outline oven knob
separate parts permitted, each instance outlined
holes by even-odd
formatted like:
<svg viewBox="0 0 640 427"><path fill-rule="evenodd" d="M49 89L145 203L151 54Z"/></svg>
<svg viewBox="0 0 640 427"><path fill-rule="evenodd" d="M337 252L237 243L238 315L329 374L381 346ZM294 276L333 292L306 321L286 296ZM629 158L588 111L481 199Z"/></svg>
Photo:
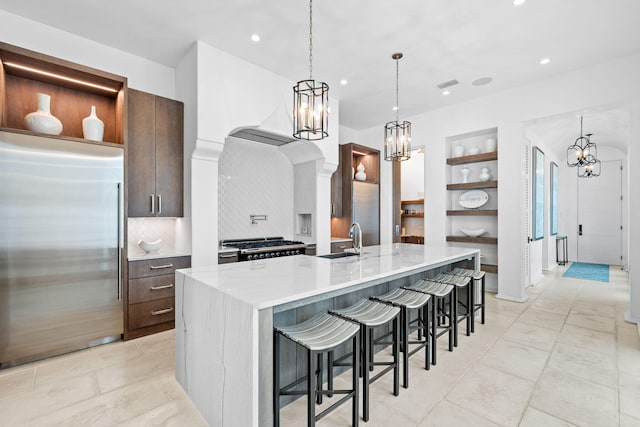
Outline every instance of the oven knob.
<svg viewBox="0 0 640 427"><path fill-rule="evenodd" d="M265 257L265 255L264 254L260 254L259 257L260 259L264 259Z"/></svg>
<svg viewBox="0 0 640 427"><path fill-rule="evenodd" d="M288 255L292 255L291 251L287 251L286 254Z"/></svg>
<svg viewBox="0 0 640 427"><path fill-rule="evenodd" d="M276 252L275 255L277 257L278 257L282 254L280 252Z"/></svg>
<svg viewBox="0 0 640 427"><path fill-rule="evenodd" d="M273 258L276 256L276 253L273 252L269 255Z"/></svg>
<svg viewBox="0 0 640 427"><path fill-rule="evenodd" d="M270 258L271 254L270 253L266 253L265 256L265 258Z"/></svg>
<svg viewBox="0 0 640 427"><path fill-rule="evenodd" d="M300 250L296 250L295 253L297 255L301 254L300 253Z"/></svg>

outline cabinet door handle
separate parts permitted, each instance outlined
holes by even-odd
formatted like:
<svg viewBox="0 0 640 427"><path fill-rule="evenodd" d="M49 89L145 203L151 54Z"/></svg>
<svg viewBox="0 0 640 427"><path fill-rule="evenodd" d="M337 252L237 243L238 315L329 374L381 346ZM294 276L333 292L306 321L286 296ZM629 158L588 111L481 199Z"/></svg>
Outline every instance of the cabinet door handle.
<svg viewBox="0 0 640 427"><path fill-rule="evenodd" d="M161 214L162 210L162 202L161 195L159 194L157 195L158 201L158 214Z"/></svg>
<svg viewBox="0 0 640 427"><path fill-rule="evenodd" d="M235 253L231 254L219 254L219 258L234 258L238 255Z"/></svg>
<svg viewBox="0 0 640 427"><path fill-rule="evenodd" d="M153 291L165 289L172 288L174 287L174 284L167 284L169 285L158 286L154 286L150 287L150 290Z"/></svg>
<svg viewBox="0 0 640 427"><path fill-rule="evenodd" d="M154 316L160 315L172 312L175 309L172 307L168 308L154 311L151 311L151 315Z"/></svg>
<svg viewBox="0 0 640 427"><path fill-rule="evenodd" d="M152 193L150 196L151 202L151 214L155 214L155 197Z"/></svg>
<svg viewBox="0 0 640 427"><path fill-rule="evenodd" d="M173 266L173 264L167 264L163 265L155 266L150 266L150 269L153 270L164 269L168 268L172 268Z"/></svg>

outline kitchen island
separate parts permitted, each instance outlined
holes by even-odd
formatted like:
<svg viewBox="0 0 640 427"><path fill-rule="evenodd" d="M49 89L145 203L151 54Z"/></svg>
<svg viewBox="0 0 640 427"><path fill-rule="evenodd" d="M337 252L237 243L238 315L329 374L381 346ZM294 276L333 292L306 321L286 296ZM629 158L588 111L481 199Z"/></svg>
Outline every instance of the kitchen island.
<svg viewBox="0 0 640 427"><path fill-rule="evenodd" d="M361 255L334 259L327 259L302 255L181 270L176 272L176 378L208 423L213 426L272 426L272 330L274 323L285 322L296 323L330 307L406 284L420 277L430 276L457 263L479 268L479 249L440 247L405 244L392 244L364 247Z"/></svg>

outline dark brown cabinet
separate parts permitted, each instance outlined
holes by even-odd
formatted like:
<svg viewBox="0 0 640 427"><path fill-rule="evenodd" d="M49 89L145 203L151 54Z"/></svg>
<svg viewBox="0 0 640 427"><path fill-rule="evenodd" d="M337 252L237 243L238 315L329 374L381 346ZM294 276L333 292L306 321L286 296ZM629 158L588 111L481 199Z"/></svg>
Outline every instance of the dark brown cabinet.
<svg viewBox="0 0 640 427"><path fill-rule="evenodd" d="M175 269L190 268L190 256L162 258L157 259L134 261L128 262L127 304L125 322L125 339L131 339L173 328L175 316Z"/></svg>
<svg viewBox="0 0 640 427"><path fill-rule="evenodd" d="M181 102L130 89L128 96L128 158L127 162L128 180L128 217L183 217L183 122L184 108Z"/></svg>

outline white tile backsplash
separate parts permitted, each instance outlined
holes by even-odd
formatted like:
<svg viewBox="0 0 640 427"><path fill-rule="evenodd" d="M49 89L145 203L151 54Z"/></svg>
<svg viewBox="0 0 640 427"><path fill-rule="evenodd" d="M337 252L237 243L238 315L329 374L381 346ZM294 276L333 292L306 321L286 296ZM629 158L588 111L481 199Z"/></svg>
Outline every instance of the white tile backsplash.
<svg viewBox="0 0 640 427"><path fill-rule="evenodd" d="M294 177L293 166L288 158L275 147L259 143L232 138L228 138L225 143L224 150L220 157L219 164L218 197L218 212L219 216L218 227L219 239L277 236L292 239L294 230ZM250 218L251 214L267 216L267 220L252 224Z"/></svg>
<svg viewBox="0 0 640 427"><path fill-rule="evenodd" d="M159 239L163 240L162 249L163 252L172 252L177 249L183 251L188 249L184 243L176 244L176 232L177 228L176 224L178 219L174 218L128 218L128 254L136 254L142 250L136 245L139 240L152 241Z"/></svg>

